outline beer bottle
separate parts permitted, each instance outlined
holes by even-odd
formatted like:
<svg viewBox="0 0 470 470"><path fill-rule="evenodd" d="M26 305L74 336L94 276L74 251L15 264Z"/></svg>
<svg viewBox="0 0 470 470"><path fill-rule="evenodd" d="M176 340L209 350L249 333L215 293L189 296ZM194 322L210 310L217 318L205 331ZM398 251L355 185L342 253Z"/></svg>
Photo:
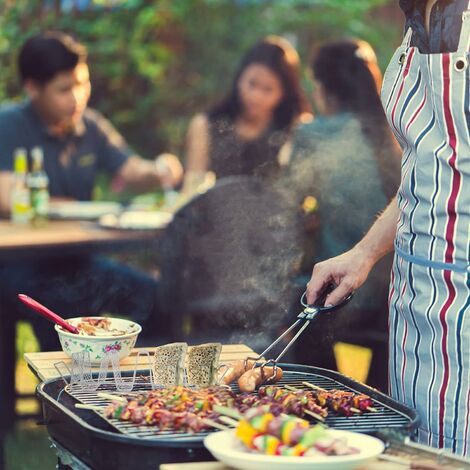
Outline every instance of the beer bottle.
<svg viewBox="0 0 470 470"><path fill-rule="evenodd" d="M14 182L11 197L11 218L14 223L26 223L30 221L31 215L31 210L30 193L27 184L27 171L28 165L26 148L17 148L14 153Z"/></svg>
<svg viewBox="0 0 470 470"><path fill-rule="evenodd" d="M42 225L46 223L49 206L49 179L44 170L43 162L44 160L42 147L34 147L31 151L31 156L32 170L27 179L27 184L30 192L32 215L33 224L38 225Z"/></svg>

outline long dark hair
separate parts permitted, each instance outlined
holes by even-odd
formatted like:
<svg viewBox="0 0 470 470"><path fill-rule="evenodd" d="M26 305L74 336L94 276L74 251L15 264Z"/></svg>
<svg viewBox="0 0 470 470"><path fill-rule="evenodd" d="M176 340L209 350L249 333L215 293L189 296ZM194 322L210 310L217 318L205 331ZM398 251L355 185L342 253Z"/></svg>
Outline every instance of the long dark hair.
<svg viewBox="0 0 470 470"><path fill-rule="evenodd" d="M400 170L400 151L398 145L391 132L381 103L379 94L382 78L373 49L367 42L353 39L349 39L328 43L320 47L314 55L312 62L312 69L315 79L321 83L328 97L333 99L340 111L350 111L360 120L363 133L371 145L378 163L379 171L385 194L390 198L395 195L399 184Z"/></svg>
<svg viewBox="0 0 470 470"><path fill-rule="evenodd" d="M242 110L238 89L239 78L247 67L252 64L261 64L267 67L280 79L283 89L283 96L274 113L272 126L277 130L290 128L297 118L304 112L309 112L309 106L301 87L300 80L300 61L297 52L287 40L276 36L269 36L253 46L244 56L233 81L232 88L225 98L208 112L210 118L227 117L233 120L238 117Z"/></svg>

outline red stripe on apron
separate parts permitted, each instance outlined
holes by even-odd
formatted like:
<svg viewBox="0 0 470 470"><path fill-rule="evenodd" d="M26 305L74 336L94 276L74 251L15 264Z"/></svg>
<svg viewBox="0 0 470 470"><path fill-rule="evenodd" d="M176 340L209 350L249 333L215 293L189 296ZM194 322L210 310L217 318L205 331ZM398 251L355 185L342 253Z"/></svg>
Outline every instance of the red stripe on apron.
<svg viewBox="0 0 470 470"><path fill-rule="evenodd" d="M391 115L391 120L394 127L398 132L398 128L397 125L395 121L395 115L399 100L403 91L406 78L408 76L410 64L413 56L414 54L414 50L413 48L408 56L406 66L403 75L403 79L401 83L400 87Z"/></svg>
<svg viewBox="0 0 470 470"><path fill-rule="evenodd" d="M452 150L452 154L449 163L453 173L452 180L452 189L447 208L448 220L446 230L446 236L447 246L445 256L445 263L454 263L453 257L455 248L454 243L456 216L456 202L457 196L460 190L461 182L461 175L456 169L456 160L457 156L456 149L456 136L454 123L450 107L450 59L448 54L443 54L443 76L444 92L443 96L444 112L449 138L449 144Z"/></svg>

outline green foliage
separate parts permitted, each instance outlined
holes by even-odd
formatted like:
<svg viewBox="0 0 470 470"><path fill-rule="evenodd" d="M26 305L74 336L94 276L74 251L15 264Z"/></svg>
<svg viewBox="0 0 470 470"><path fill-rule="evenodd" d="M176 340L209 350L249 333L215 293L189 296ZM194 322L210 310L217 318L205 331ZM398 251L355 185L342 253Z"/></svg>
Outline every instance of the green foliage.
<svg viewBox="0 0 470 470"><path fill-rule="evenodd" d="M378 52L381 65L385 65L399 39L400 25L377 19L373 9L387 3L397 3L383 0L92 0L85 10L60 10L61 2L56 0L3 0L0 7L0 101L21 97L21 89L16 76L16 53L25 39L43 29L61 29L75 34L88 48L93 87L91 104L109 117L136 150L148 158L162 151L171 151L182 156L185 131L189 118L221 97L229 87L241 55L255 41L268 34L283 34L296 44L306 64L313 45L321 41L344 36L356 36L370 41Z"/></svg>
<svg viewBox="0 0 470 470"><path fill-rule="evenodd" d="M17 357L19 358L23 358L23 355L28 352L35 352L39 351L39 345L30 324L22 321L19 321L17 325L16 345Z"/></svg>

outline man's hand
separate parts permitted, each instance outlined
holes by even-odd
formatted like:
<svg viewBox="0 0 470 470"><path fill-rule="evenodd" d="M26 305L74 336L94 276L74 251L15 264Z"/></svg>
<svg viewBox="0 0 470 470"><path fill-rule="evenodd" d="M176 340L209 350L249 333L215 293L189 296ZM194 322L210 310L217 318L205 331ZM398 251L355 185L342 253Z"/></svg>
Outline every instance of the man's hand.
<svg viewBox="0 0 470 470"><path fill-rule="evenodd" d="M307 286L307 300L310 305L314 304L324 291L329 284L333 284L337 287L327 295L324 306L337 305L351 293L358 289L365 282L373 264L365 255L360 248L357 247L339 256L316 264L313 269L312 276Z"/></svg>
<svg viewBox="0 0 470 470"><path fill-rule="evenodd" d="M165 189L169 189L178 184L182 180L183 169L181 164L176 156L165 153L157 157L154 161L146 160L137 156L130 157L124 164L116 176L122 179L124 183L134 190L142 192L148 191L152 191L159 186Z"/></svg>
<svg viewBox="0 0 470 470"><path fill-rule="evenodd" d="M155 165L158 173L160 177L160 181L162 188L167 189L172 188L181 182L183 175L183 168L179 160L175 155L168 153L163 153L156 157L155 161Z"/></svg>

